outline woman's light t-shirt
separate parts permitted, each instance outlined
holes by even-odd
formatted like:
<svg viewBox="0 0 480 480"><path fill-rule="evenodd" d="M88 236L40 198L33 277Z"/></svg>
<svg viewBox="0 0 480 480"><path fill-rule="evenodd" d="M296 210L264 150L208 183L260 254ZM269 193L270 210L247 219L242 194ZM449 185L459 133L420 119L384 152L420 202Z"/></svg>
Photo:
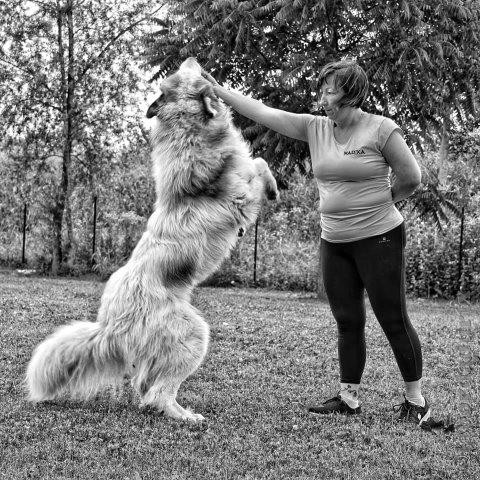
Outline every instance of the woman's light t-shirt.
<svg viewBox="0 0 480 480"><path fill-rule="evenodd" d="M319 190L322 233L321 237L330 242L350 242L382 234L403 223L403 218L392 201L390 178L390 168L382 154L382 150L393 131L402 129L392 120L382 116L362 112L362 116L346 142L341 145L334 137L334 122L324 116L304 115L307 131L313 171Z"/></svg>

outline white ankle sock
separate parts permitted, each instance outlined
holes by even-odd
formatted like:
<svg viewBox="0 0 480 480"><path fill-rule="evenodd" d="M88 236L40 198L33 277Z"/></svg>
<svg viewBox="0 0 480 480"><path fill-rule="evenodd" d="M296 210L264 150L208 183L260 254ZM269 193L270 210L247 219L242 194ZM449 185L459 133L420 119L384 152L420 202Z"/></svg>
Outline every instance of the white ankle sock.
<svg viewBox="0 0 480 480"><path fill-rule="evenodd" d="M340 396L350 408L357 408L359 405L358 395L360 386L360 384L348 383L340 383Z"/></svg>
<svg viewBox="0 0 480 480"><path fill-rule="evenodd" d="M421 392L421 378L420 380L409 382L404 382L406 391L405 396L408 401L413 404L421 406L425 406L425 399Z"/></svg>

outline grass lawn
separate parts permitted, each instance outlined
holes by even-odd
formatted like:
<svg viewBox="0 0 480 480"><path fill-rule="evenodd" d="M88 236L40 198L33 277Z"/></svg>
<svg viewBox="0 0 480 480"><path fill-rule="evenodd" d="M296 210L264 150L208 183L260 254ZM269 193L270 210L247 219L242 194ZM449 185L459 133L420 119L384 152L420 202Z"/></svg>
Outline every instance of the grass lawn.
<svg viewBox="0 0 480 480"><path fill-rule="evenodd" d="M254 290L198 288L192 302L200 309L211 326L211 343L208 355L201 368L180 387L179 402L208 418L203 424L178 423L153 412L140 410L130 388L83 403L66 399L35 406L26 401L22 381L33 347L57 326L76 319L95 319L103 284L96 281L20 277L3 272L0 276L0 479L240 479L480 479L480 426L477 403L480 397L480 306L435 301L409 300L409 313L423 343L425 375L423 386L437 418L454 417L455 433L428 433L411 424L393 422L391 406L402 401L402 384L391 350L369 308L367 331L368 356L362 392L362 414L356 417L331 416L323 417L308 414L306 407L336 393L338 377L335 326L327 305L303 294Z"/></svg>

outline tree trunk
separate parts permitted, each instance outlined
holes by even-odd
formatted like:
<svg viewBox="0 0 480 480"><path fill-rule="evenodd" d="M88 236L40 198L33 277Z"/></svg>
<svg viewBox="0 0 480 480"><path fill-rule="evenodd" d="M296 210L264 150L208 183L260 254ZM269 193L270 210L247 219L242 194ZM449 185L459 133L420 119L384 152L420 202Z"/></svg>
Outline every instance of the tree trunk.
<svg viewBox="0 0 480 480"><path fill-rule="evenodd" d="M74 74L74 42L73 7L72 0L68 0L64 7L57 1L57 16L59 56L63 103L63 110L64 114L63 129L62 173L57 195L55 210L53 215L54 233L54 238L51 273L56 276L60 271L63 263L63 254L62 231L68 192L69 192L69 173L71 161L72 151L74 103L75 87ZM68 63L66 68L65 64L65 49L63 43L63 15L66 14L68 35Z"/></svg>
<svg viewBox="0 0 480 480"><path fill-rule="evenodd" d="M441 143L439 152L438 173L438 179L440 185L444 185L446 180L446 167L448 154L449 142L449 125L448 114L444 114L442 129Z"/></svg>
<svg viewBox="0 0 480 480"><path fill-rule="evenodd" d="M62 251L62 232L63 212L61 207L59 204L59 200L57 196L56 206L53 215L53 226L54 232L53 245L52 258L51 273L57 276L60 271L61 267Z"/></svg>
<svg viewBox="0 0 480 480"><path fill-rule="evenodd" d="M69 183L68 174L71 157L71 141L68 141L69 124L68 119L64 128L67 133L67 139L65 139L64 148L62 158L62 173L57 195L55 209L53 215L54 233L54 237L51 273L54 275L59 275L63 262L63 243L62 238L63 222L65 214L66 201Z"/></svg>
<svg viewBox="0 0 480 480"><path fill-rule="evenodd" d="M73 264L73 260L72 251L74 244L74 232L73 227L71 206L70 199L70 192L68 192L66 199L65 213L66 233L66 240L64 246L64 257L69 265Z"/></svg>

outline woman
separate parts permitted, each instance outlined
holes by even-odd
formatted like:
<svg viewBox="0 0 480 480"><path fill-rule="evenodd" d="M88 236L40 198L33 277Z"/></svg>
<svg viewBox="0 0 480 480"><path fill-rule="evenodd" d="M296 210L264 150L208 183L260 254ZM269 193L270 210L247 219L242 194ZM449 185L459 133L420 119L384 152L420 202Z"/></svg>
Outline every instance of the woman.
<svg viewBox="0 0 480 480"><path fill-rule="evenodd" d="M309 411L318 414L333 413L360 414L359 389L366 359L364 290L366 290L374 312L390 343L405 384L405 401L399 406L400 418L422 423L430 418L430 408L421 391L422 367L421 346L416 332L407 316L404 285L405 265L405 228L402 216L393 204L410 196L421 182L420 169L397 124L388 118L364 112L361 107L368 94L368 79L363 69L352 60L344 60L325 65L319 75L320 103L327 117L291 113L266 106L260 102L223 88L209 74L203 73L213 84L215 93L239 113L282 134L309 143L313 171L319 190L322 233L321 248L324 284L330 306L338 328L338 346L340 369L340 388L338 394L319 405L310 407ZM393 171L393 186L389 181Z"/></svg>

